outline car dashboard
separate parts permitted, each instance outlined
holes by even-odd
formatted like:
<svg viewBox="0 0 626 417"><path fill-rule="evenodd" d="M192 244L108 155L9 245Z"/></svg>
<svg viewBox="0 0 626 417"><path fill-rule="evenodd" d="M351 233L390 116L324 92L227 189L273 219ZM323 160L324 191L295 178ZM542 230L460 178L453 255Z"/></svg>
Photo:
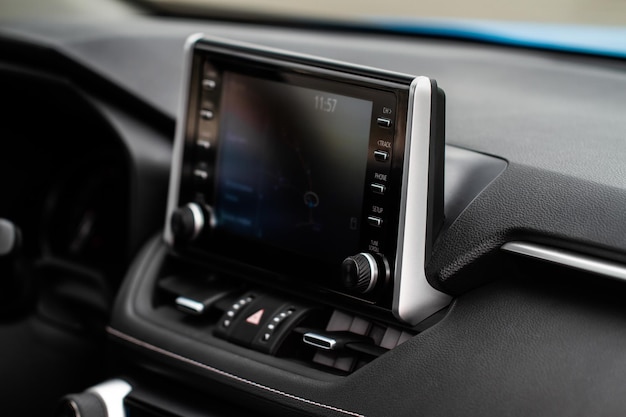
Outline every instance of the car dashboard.
<svg viewBox="0 0 626 417"><path fill-rule="evenodd" d="M433 37L322 28L138 16L122 22L9 21L0 26L0 78L3 108L0 218L8 219L19 232L20 247L0 258L4 271L0 331L3 335L0 409L7 414L38 416L77 411L84 416L161 416L300 415L304 416L515 415L617 415L626 409L623 375L626 368L626 313L623 302L626 274L626 142L626 65L620 59ZM241 261L246 255L226 260L172 245L166 236L173 208L167 206L173 170L178 162L175 142L185 114L181 109L187 83L185 45L190 36L196 34L398 73L430 76L445 93L445 137L442 146L441 217L423 267L424 283L446 301L415 321L401 319L385 294L381 303L274 276L267 270L293 261L275 255L260 266ZM280 341L269 345L252 339L267 335ZM407 246L403 256L419 256L420 248ZM225 329L237 319L239 333Z"/></svg>

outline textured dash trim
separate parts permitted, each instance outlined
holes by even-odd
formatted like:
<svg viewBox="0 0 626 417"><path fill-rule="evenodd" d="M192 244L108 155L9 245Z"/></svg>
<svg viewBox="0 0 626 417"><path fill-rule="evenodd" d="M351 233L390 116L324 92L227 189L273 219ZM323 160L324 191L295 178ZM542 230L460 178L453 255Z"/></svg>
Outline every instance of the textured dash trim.
<svg viewBox="0 0 626 417"><path fill-rule="evenodd" d="M271 393L310 405L354 417L365 417L365 415L317 402L278 390L216 368L158 347L133 337L113 328L108 327L107 332L113 336L154 352L205 370Z"/></svg>

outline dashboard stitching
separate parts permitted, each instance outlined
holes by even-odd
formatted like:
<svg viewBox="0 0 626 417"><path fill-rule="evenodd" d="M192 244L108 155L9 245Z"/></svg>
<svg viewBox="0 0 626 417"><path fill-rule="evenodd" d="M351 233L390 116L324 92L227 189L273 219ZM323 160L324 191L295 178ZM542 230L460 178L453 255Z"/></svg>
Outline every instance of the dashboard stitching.
<svg viewBox="0 0 626 417"><path fill-rule="evenodd" d="M155 346L135 338L108 326L107 332L111 335L141 347L152 351L186 363L237 381L244 383L281 396L308 404L354 417L366 417L365 415L345 410L332 406L317 402L291 394L275 389L216 368L186 357Z"/></svg>

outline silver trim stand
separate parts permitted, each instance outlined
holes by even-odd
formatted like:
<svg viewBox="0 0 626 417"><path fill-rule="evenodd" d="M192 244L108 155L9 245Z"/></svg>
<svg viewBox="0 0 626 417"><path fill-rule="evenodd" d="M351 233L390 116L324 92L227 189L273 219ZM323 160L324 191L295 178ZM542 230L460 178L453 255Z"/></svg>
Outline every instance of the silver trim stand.
<svg viewBox="0 0 626 417"><path fill-rule="evenodd" d="M188 37L185 46L185 58L180 93L179 106L177 116L175 137L171 170L166 214L163 237L165 242L172 246L173 242L173 235L169 221L173 212L177 207L179 196L179 185L181 177L182 163L182 156L184 148L186 125L186 117L189 94L192 62L193 58L193 45L204 36L201 32Z"/></svg>
<svg viewBox="0 0 626 417"><path fill-rule="evenodd" d="M401 200L394 287L393 312L396 317L409 324L415 325L449 304L452 297L433 288L427 281L425 272L426 248L426 235L428 216L427 205L429 169L431 112L431 83L428 77L416 77L410 87L409 102Z"/></svg>

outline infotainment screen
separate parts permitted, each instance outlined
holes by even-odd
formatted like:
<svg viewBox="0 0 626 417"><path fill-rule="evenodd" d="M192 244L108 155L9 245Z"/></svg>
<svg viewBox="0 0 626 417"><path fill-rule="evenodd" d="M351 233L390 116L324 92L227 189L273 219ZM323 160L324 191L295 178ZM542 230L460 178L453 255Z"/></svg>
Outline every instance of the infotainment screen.
<svg viewBox="0 0 626 417"><path fill-rule="evenodd" d="M182 96L174 148L164 239L177 254L205 262L256 281L303 290L311 296L329 294L390 311L406 323L414 323L442 307L449 298L430 287L423 271L443 218L444 94L433 79L423 76L415 76L200 35L189 38Z"/></svg>
<svg viewBox="0 0 626 417"><path fill-rule="evenodd" d="M289 251L332 262L341 261L350 253L358 253L362 213L363 185L365 180L373 102L326 91L291 85L230 72L225 72L222 79L221 117L218 138L220 149L217 155L214 212L216 229L220 229Z"/></svg>

